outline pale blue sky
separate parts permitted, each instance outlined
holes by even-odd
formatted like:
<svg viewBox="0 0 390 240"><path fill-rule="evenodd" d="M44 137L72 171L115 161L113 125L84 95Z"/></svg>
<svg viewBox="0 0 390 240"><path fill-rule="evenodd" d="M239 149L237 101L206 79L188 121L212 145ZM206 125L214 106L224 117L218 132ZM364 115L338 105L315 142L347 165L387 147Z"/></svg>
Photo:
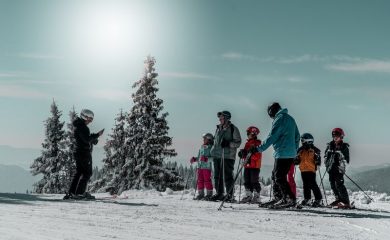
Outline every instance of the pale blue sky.
<svg viewBox="0 0 390 240"><path fill-rule="evenodd" d="M67 120L67 112L74 106L79 112L83 107L94 110L96 117L91 129L112 128L114 118L121 108L130 109L131 85L142 75L144 58L151 53L157 60L156 69L159 74L160 97L165 101L165 108L169 113L170 132L180 159L188 159L197 152L203 132L214 132L217 121L216 112L226 109L232 111L232 120L243 133L248 125L257 125L262 131L260 138L264 139L272 123L264 111L270 102L278 101L295 117L301 132L312 132L320 149L329 139L332 127L341 127L345 129L356 164L367 165L388 162L390 104L390 31L388 25L390 21L390 3L386 1L174 1L51 1L8 1L0 0L0 132L0 145L39 148L43 138L43 122L48 116L51 102L54 97ZM264 162L272 163L270 150Z"/></svg>

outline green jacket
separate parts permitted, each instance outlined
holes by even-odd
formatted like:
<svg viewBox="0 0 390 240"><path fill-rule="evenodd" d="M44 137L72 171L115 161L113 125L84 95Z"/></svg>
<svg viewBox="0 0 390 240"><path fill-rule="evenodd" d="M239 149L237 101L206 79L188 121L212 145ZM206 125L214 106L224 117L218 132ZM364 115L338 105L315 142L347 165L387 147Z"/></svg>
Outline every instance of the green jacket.
<svg viewBox="0 0 390 240"><path fill-rule="evenodd" d="M222 157L222 150L224 153L224 158L227 159L231 159L235 160L237 152L237 148L239 148L241 144L241 136L239 131L237 127L230 122L229 122L226 127L225 127L221 125L217 125L217 128L214 137L214 144L211 150L211 154L213 158L217 158L221 159ZM223 138L224 140L229 142L229 146L224 148L221 147L221 145Z"/></svg>
<svg viewBox="0 0 390 240"><path fill-rule="evenodd" d="M211 151L212 145L202 145L199 151L197 159L197 168L200 169L210 169L211 171L212 166L212 162Z"/></svg>

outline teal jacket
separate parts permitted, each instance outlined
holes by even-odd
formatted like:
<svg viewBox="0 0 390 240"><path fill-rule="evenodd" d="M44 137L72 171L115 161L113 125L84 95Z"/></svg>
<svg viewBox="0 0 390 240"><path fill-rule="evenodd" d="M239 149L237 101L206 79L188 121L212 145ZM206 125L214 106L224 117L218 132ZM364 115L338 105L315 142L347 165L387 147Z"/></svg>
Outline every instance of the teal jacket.
<svg viewBox="0 0 390 240"><path fill-rule="evenodd" d="M212 162L211 151L212 145L202 145L199 151L197 159L197 168L200 169L210 169L211 171L212 166Z"/></svg>
<svg viewBox="0 0 390 240"><path fill-rule="evenodd" d="M258 152L263 152L272 145L274 149L274 158L278 159L281 158L295 158L299 147L300 138L300 134L298 128L294 119L288 113L288 109L281 109L276 115L274 120L272 123L272 127L270 132L268 136L258 148Z"/></svg>

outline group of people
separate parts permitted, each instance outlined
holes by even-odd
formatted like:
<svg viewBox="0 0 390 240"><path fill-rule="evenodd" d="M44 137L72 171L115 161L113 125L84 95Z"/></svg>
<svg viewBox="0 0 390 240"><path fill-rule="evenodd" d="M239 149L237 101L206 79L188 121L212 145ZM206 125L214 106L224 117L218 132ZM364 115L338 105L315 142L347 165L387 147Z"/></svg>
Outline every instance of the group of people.
<svg viewBox="0 0 390 240"><path fill-rule="evenodd" d="M251 126L246 129L247 140L243 149L238 150L238 155L242 162L244 170L244 179L245 195L240 203L258 203L262 206L291 206L297 204L296 187L294 179L295 165L299 165L302 177L304 198L300 204L316 207L322 205L322 195L316 180L316 173L321 163L320 150L314 146L314 137L309 133L300 134L294 118L289 115L287 109L281 107L279 103L275 102L268 106L268 114L273 120L270 132L264 141L257 138L260 133L259 127ZM237 151L242 142L239 130L231 121L231 113L226 111L216 113L220 123L217 126L215 134L207 133L203 135L203 142L197 157L191 157L190 163L197 163L197 188L198 194L194 199L215 201L222 200L235 203L234 192L234 165ZM325 153L325 164L331 188L336 200L329 204L334 207L345 208L351 207L347 190L344 184L345 167L349 160L349 145L343 141L344 131L340 128L333 128L332 133L332 141L328 143ZM259 178L263 152L272 145L274 149L274 167L272 173L272 185L273 199L266 203L260 203L260 193L261 187ZM213 175L216 193L213 194L212 174ZM315 199L311 201L311 192L313 192Z"/></svg>

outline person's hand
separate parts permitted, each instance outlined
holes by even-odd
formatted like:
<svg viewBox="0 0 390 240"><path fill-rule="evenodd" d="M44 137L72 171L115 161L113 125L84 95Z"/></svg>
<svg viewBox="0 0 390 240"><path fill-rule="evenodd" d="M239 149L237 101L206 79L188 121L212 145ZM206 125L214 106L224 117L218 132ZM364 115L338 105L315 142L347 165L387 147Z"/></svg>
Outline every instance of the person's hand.
<svg viewBox="0 0 390 240"><path fill-rule="evenodd" d="M101 130L97 133L99 137L103 134L104 130L103 128L102 130Z"/></svg>
<svg viewBox="0 0 390 240"><path fill-rule="evenodd" d="M294 163L295 165L299 165L300 163L300 157L298 156L297 155L294 159Z"/></svg>
<svg viewBox="0 0 390 240"><path fill-rule="evenodd" d="M252 154L259 152L258 151L257 146L252 145L249 149L248 152Z"/></svg>
<svg viewBox="0 0 390 240"><path fill-rule="evenodd" d="M339 161L340 159L341 161L345 159L345 158L343 154L339 149L337 152L336 150L336 155L337 153L339 157Z"/></svg>
<svg viewBox="0 0 390 240"><path fill-rule="evenodd" d="M320 166L321 164L321 156L317 154L315 154L315 164L316 166Z"/></svg>
<svg viewBox="0 0 390 240"><path fill-rule="evenodd" d="M340 161L340 165L339 165L338 169L341 174L345 174L346 170L346 164L344 160L342 161Z"/></svg>
<svg viewBox="0 0 390 240"><path fill-rule="evenodd" d="M248 151L244 149L242 149L238 152L238 156L241 158L246 158L246 157L248 153Z"/></svg>
<svg viewBox="0 0 390 240"><path fill-rule="evenodd" d="M224 148L226 148L230 146L230 141L229 141L225 139L223 139L221 143L221 147Z"/></svg>
<svg viewBox="0 0 390 240"><path fill-rule="evenodd" d="M190 160L190 162L191 164L198 161L197 160L195 157L194 158L193 156Z"/></svg>

